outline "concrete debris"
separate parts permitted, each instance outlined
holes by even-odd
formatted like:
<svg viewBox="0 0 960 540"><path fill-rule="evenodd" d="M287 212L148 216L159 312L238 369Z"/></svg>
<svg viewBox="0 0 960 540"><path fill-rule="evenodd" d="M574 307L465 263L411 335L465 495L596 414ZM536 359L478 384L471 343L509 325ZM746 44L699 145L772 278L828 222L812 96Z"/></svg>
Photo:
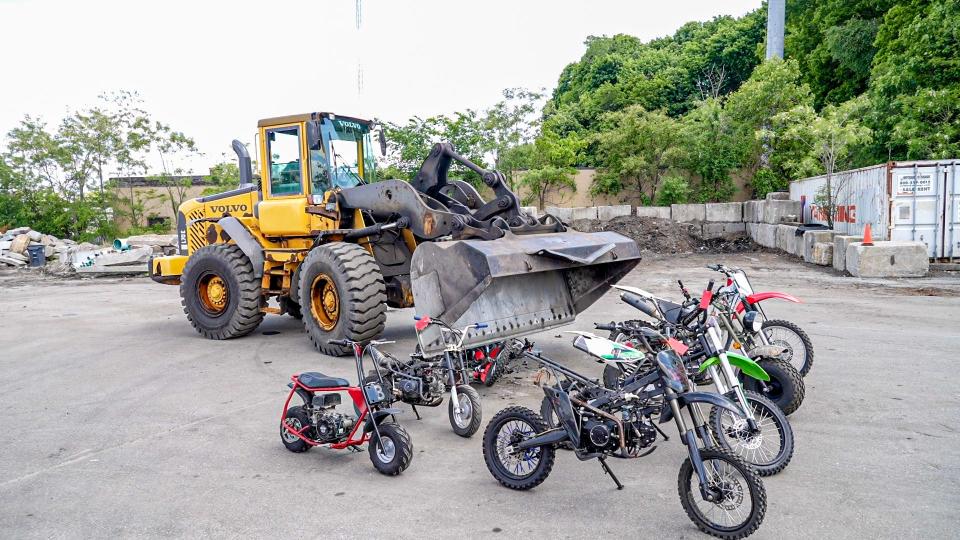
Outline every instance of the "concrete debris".
<svg viewBox="0 0 960 540"><path fill-rule="evenodd" d="M25 227L19 227L0 234L0 268L35 268L29 266L30 258L28 251L33 251L45 273L64 276L74 274L81 270L85 274L139 274L148 272L148 262L153 255L172 253L176 250L176 235L145 235L130 237L128 241L131 249L120 252L111 248L89 243L78 243L72 240L64 239ZM44 256L39 257L40 250Z"/></svg>

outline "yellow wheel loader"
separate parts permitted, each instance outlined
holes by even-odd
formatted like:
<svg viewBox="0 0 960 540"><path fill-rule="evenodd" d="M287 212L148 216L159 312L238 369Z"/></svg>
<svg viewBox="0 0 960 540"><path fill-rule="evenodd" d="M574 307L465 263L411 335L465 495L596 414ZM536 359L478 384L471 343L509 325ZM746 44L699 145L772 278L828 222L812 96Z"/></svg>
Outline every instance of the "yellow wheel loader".
<svg viewBox="0 0 960 540"><path fill-rule="evenodd" d="M239 141L232 142L239 159L240 188L184 202L177 215L179 254L151 259L151 276L157 282L179 286L184 312L198 332L209 339L228 339L252 333L267 312L299 317L316 349L335 356L352 352L327 342L334 339L371 340L384 329L386 307L415 307L416 314L440 319L456 328L479 321L488 324L464 340L474 346L568 324L640 261L635 242L613 232L583 233L570 230L554 216L528 216L500 173L483 169L461 156L447 142L434 145L413 182L376 179L373 134L379 134L381 154L387 146L382 131L374 122L328 113L313 113L261 120L258 126L259 182L254 181L249 152ZM471 184L446 177L454 160L477 173L493 193L493 200L485 201ZM427 354L443 349L439 334L421 336Z"/></svg>

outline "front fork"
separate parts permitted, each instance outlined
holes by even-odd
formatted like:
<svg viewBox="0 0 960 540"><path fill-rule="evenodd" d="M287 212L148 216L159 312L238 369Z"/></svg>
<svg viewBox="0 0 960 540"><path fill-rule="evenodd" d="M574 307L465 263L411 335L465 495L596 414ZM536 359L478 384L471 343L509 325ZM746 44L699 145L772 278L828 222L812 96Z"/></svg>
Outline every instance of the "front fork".
<svg viewBox="0 0 960 540"><path fill-rule="evenodd" d="M712 365L707 369L720 394L724 395L732 390L741 406L742 414L747 421L749 427L752 431L756 431L758 427L752 408L748 403L743 389L739 379L736 375L728 359L715 328L711 326L707 330L707 334L718 353L719 362L723 370L725 378L721 378L716 365Z"/></svg>
<svg viewBox="0 0 960 540"><path fill-rule="evenodd" d="M669 388L665 394L674 417L678 430L688 449L688 453L693 467L697 475L699 482L699 488L701 495L706 501L713 502L717 500L718 494L709 489L709 482L703 461L702 460L697 443L697 435L694 430L688 428L684 419L677 401L677 395ZM694 421L697 422L694 411L690 411ZM700 411L695 409L698 416Z"/></svg>
<svg viewBox="0 0 960 540"><path fill-rule="evenodd" d="M449 351L445 351L444 358L448 375L448 383L450 386L450 398L455 411L461 411L460 406L457 385L457 379L451 355ZM463 369L462 360L461 358L461 369Z"/></svg>

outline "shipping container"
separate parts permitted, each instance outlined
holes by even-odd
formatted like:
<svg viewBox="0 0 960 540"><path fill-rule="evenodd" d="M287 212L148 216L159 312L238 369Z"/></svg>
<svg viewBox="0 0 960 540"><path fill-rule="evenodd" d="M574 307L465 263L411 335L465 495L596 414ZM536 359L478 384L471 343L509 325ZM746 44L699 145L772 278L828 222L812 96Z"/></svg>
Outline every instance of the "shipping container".
<svg viewBox="0 0 960 540"><path fill-rule="evenodd" d="M924 242L932 259L960 259L960 159L933 161L895 162L835 173L831 177L831 190L834 194L834 230L844 234L862 235L866 224L870 222L875 240L903 240ZM826 199L826 175L790 182L790 199L802 201L803 222L827 224Z"/></svg>

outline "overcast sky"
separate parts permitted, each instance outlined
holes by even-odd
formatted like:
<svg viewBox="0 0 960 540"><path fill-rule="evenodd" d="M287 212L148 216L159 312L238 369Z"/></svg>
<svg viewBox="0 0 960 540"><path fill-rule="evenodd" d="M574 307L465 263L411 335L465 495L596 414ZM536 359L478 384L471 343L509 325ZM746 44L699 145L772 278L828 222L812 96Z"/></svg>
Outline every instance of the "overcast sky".
<svg viewBox="0 0 960 540"><path fill-rule="evenodd" d="M27 113L56 124L66 111L94 104L99 93L122 89L139 91L147 109L157 118L194 137L205 157L190 163L198 174L227 153L232 138L251 142L258 118L320 110L400 122L413 115L426 116L489 106L499 99L501 90L508 87L553 88L563 67L582 56L586 36L625 33L647 40L673 33L683 23L725 14L739 16L760 6L760 0L582 1L473 0L362 0L362 24L356 29L355 0L227 2L166 0L153 1L0 0L0 133L5 134ZM363 89L358 94L357 65L363 65Z"/></svg>

